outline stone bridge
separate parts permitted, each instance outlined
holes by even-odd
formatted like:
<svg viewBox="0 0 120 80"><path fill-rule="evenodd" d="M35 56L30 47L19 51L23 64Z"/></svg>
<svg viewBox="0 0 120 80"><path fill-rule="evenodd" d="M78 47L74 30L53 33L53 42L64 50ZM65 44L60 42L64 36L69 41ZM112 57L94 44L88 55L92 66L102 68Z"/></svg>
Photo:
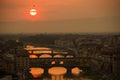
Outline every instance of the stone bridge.
<svg viewBox="0 0 120 80"><path fill-rule="evenodd" d="M91 57L80 57L75 55L74 51L73 51L69 49L66 49L60 48L64 50L62 51L57 48L55 49L56 48L42 49L37 48L39 49L28 49L28 50L30 54L30 56L33 55L37 57L35 58L30 58L29 60L29 64L30 68L33 67L39 68L38 67L45 69L44 70L44 75L48 74L48 69L52 67L65 67L67 70L67 74L71 74L71 72L72 68L73 68L77 67L85 72L89 70L87 69L90 69L91 65ZM46 56L48 57L45 57Z"/></svg>
<svg viewBox="0 0 120 80"><path fill-rule="evenodd" d="M81 69L90 67L90 59L92 58L88 57L79 57L75 55L74 51L73 51L69 49L56 47L57 46L49 46L51 48L48 48L48 45L47 47L41 47L41 49L39 48L35 48L27 49L29 52L31 57L31 55L33 55L37 57L35 58L30 58L29 61L30 67L36 67L47 68L59 66L59 67L72 68L77 67Z"/></svg>
<svg viewBox="0 0 120 80"><path fill-rule="evenodd" d="M72 58L34 58L30 59L30 63L29 61L30 65L30 67L39 67L44 68L44 72L47 73L48 69L52 67L65 67L67 69L67 73L71 74L69 73L71 73L71 69L77 67L83 70L84 71L88 71L89 68L90 70L90 58L86 57L87 58L79 57L76 57Z"/></svg>

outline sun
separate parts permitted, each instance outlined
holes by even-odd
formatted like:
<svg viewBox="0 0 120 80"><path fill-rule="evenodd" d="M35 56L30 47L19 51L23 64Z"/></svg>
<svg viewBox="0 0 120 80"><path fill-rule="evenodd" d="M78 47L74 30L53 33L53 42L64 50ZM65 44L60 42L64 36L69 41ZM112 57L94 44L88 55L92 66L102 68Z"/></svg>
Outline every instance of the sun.
<svg viewBox="0 0 120 80"><path fill-rule="evenodd" d="M35 16L37 14L37 10L35 9L31 9L30 11L30 15Z"/></svg>

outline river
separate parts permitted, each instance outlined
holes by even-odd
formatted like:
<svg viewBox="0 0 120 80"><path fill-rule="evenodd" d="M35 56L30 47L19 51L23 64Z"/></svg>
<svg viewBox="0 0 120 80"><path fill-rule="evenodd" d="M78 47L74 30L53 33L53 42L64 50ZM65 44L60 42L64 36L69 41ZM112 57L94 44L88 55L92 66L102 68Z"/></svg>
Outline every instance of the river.
<svg viewBox="0 0 120 80"><path fill-rule="evenodd" d="M66 78L67 73L66 75L67 69L63 67L53 67L49 69L48 72L50 76L51 77L42 77L43 76L44 72L44 69L40 68L30 68L31 71L29 72L32 73L33 77L36 78L40 78L40 80L42 79L41 78L43 79L42 80L93 80L91 78L87 77L81 77L82 70L81 70L78 68L77 67L72 69L72 72L70 76L69 74Z"/></svg>
<svg viewBox="0 0 120 80"><path fill-rule="evenodd" d="M38 66L38 68L32 67L31 69L30 67L30 72L32 75L34 79L39 78L41 80L92 80L90 77L84 76L85 77L81 76L83 71L76 67L71 70L71 74L67 74L67 69L63 67L53 67L49 69L48 70L48 76L44 75L44 69L43 68L39 68ZM34 55L35 54L50 53L51 53L51 49L49 48L41 47L27 46L25 49L29 51L29 54L33 53L29 50L35 50L34 54L30 55L29 58L41 58ZM45 58L51 58L51 56L47 55L43 55L40 57ZM56 58L59 58L63 56L61 56L56 56ZM53 52L58 53L56 51ZM67 53L65 52L64 52L65 54Z"/></svg>

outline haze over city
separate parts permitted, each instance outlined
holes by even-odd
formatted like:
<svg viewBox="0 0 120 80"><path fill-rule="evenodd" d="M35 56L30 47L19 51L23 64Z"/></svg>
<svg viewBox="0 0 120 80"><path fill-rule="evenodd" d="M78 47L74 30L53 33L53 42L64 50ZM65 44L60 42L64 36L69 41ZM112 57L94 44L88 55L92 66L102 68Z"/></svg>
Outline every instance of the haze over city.
<svg viewBox="0 0 120 80"><path fill-rule="evenodd" d="M119 72L120 66L120 0L0 0L0 58L0 80L120 80L120 70Z"/></svg>
<svg viewBox="0 0 120 80"><path fill-rule="evenodd" d="M56 33L62 33L85 32L83 33L90 32L120 32L119 28L120 22L119 24L120 18L120 12L119 7L120 1L118 0L16 0L1 0L0 3L0 34L13 33ZM29 12L32 8L36 9L37 13L37 15L33 16L30 15Z"/></svg>

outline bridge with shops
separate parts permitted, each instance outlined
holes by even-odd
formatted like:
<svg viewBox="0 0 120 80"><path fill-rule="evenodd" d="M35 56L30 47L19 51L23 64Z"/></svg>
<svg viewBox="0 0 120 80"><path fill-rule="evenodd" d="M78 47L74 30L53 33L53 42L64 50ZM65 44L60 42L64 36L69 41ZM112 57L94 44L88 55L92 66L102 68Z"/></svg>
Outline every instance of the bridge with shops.
<svg viewBox="0 0 120 80"><path fill-rule="evenodd" d="M30 58L29 62L29 66L32 67L40 67L44 69L44 73L47 74L48 74L48 69L52 67L65 67L67 70L67 74L71 74L72 67L73 68L77 67L85 71L87 71L88 68L90 68L90 57L79 57L75 55L72 51L65 52L64 50L63 52L61 51L56 53L53 49L51 50L47 50L50 52L45 53L47 52L37 53L33 53L40 50L27 50L32 53L29 54L32 55L36 56L36 58ZM42 57L43 55L47 55L47 57Z"/></svg>
<svg viewBox="0 0 120 80"><path fill-rule="evenodd" d="M36 58L30 58L29 61L29 65L30 67L34 67L38 68L39 67L44 69L44 75L48 75L48 69L52 67L63 67L67 69L67 74L71 74L71 72L72 68L73 68L77 67L85 72L89 71L93 66L96 67L94 66L99 65L100 68L103 64L103 60L104 61L99 55L98 58L97 58L90 56L85 56L87 57L81 56L82 57L75 55L74 51L67 49L68 50L64 49L63 51L57 49L57 50L56 52L55 48L49 48L51 49L47 50L49 52L44 52L36 53L36 51L39 52L39 49L35 49L27 50L31 53L29 54L32 55L36 56ZM43 57L43 55L47 55L47 57Z"/></svg>

